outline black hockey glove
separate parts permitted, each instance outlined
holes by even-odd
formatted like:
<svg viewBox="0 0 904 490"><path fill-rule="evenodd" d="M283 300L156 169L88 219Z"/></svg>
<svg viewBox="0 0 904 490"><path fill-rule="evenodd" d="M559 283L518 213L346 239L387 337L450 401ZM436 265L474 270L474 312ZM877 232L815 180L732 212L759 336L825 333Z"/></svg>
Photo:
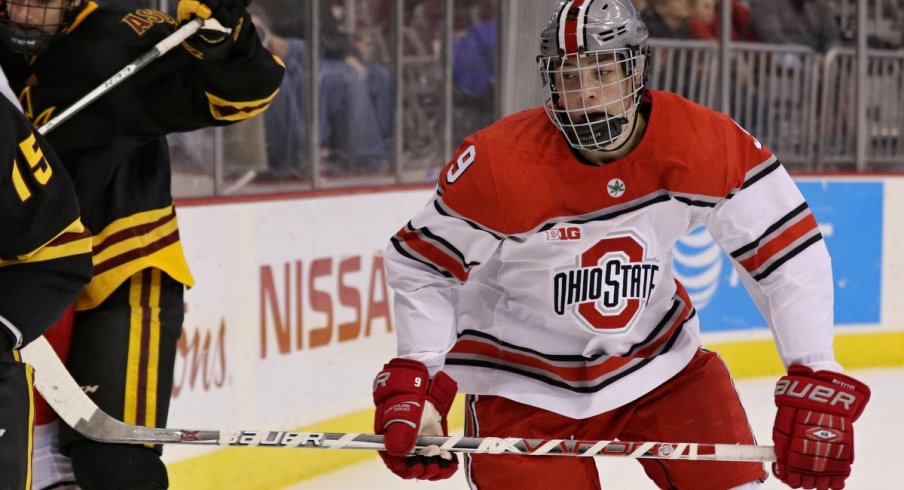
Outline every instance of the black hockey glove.
<svg viewBox="0 0 904 490"><path fill-rule="evenodd" d="M232 32L209 28L203 28L196 34L185 41L182 45L194 56L203 60L215 61L224 59L230 56L234 49L243 47L248 43L254 42L253 29L250 16L246 9L251 0L180 0L177 7L177 19L181 25L197 17L204 19L215 19L227 30Z"/></svg>

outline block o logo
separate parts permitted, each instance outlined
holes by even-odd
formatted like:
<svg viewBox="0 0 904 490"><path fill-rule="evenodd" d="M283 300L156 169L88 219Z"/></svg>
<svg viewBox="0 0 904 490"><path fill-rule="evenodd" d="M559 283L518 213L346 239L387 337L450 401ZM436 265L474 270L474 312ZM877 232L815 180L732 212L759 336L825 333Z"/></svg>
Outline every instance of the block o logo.
<svg viewBox="0 0 904 490"><path fill-rule="evenodd" d="M631 324L653 291L659 270L659 264L645 260L645 245L633 235L604 237L582 253L579 258L580 267L559 272L553 277L554 305L555 312L560 316L569 311L576 315L580 321L592 330L603 330L622 329Z"/></svg>

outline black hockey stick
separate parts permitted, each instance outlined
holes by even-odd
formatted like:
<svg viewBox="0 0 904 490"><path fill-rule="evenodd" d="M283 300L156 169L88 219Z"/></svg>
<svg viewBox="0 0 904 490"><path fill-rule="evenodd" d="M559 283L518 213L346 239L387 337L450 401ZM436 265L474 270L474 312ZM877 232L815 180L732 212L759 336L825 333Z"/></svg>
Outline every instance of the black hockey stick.
<svg viewBox="0 0 904 490"><path fill-rule="evenodd" d="M68 372L43 335L22 349L23 360L35 368L35 385L50 405L65 422L86 437L103 442L141 444L183 444L304 448L384 450L383 436L371 434L303 432L252 430L194 430L144 427L125 424L104 413L81 389ZM419 437L415 449L437 446L446 451L468 453L567 456L583 457L606 456L637 458L724 461L775 461L775 454L772 446L713 444L578 440L570 439L550 439L438 437Z"/></svg>
<svg viewBox="0 0 904 490"><path fill-rule="evenodd" d="M195 18L159 42L148 51L139 57L52 119L37 129L39 133L46 134L84 108L95 100L133 75L138 71L166 53L197 32L206 22L200 18ZM223 27L217 23L210 27L215 29Z"/></svg>

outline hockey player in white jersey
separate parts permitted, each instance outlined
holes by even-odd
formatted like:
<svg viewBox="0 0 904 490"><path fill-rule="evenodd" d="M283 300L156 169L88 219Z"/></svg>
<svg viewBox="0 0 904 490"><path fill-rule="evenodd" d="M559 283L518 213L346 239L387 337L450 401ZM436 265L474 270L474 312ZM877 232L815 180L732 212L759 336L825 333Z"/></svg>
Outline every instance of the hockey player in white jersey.
<svg viewBox="0 0 904 490"><path fill-rule="evenodd" d="M698 318L683 286L675 279L670 251L680 237L703 224L743 271L747 288L768 322L788 373L777 382L774 437L777 459L772 472L792 488L842 489L853 460L853 426L870 396L865 384L841 373L833 353L833 286L830 258L812 212L776 156L726 116L672 94L645 88L647 30L628 0L572 0L561 4L542 33L538 68L547 97L544 106L512 115L466 138L440 176L435 197L392 238L385 257L398 327L398 357L387 363L374 382L375 430L385 435L387 451L380 453L390 470L405 478L446 479L458 469L456 456L436 449L409 456L417 435L446 434L445 418L458 387L467 395L465 436L753 444L754 440L729 373L717 355L701 348ZM476 455L465 458L466 475L473 489L600 489L597 471L591 459ZM662 489L754 489L768 476L760 463L640 460L648 476Z"/></svg>

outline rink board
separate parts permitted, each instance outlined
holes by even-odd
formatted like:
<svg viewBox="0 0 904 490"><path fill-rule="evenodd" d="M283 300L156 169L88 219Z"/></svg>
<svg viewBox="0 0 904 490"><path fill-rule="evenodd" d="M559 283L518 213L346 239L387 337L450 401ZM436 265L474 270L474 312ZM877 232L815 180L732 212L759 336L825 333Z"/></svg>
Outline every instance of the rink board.
<svg viewBox="0 0 904 490"><path fill-rule="evenodd" d="M271 429L352 432L371 432L370 390L372 377L394 353L394 331L381 257L389 236L426 204L434 190L423 187L366 192L287 195L214 202L179 202L182 239L197 285L186 294L185 330L177 355L174 396L168 426L195 429ZM833 257L836 285L836 347L840 361L848 368L904 365L903 302L893 300L904 288L904 178L806 178L798 181L816 216ZM736 377L774 375L783 371L764 321L752 306L724 254L713 253L714 242L703 232L695 232L679 244L676 267L699 309L706 345L722 354ZM165 452L174 489L240 488L275 489L374 456L372 452L168 446ZM453 425L461 426L461 413L453 417Z"/></svg>

